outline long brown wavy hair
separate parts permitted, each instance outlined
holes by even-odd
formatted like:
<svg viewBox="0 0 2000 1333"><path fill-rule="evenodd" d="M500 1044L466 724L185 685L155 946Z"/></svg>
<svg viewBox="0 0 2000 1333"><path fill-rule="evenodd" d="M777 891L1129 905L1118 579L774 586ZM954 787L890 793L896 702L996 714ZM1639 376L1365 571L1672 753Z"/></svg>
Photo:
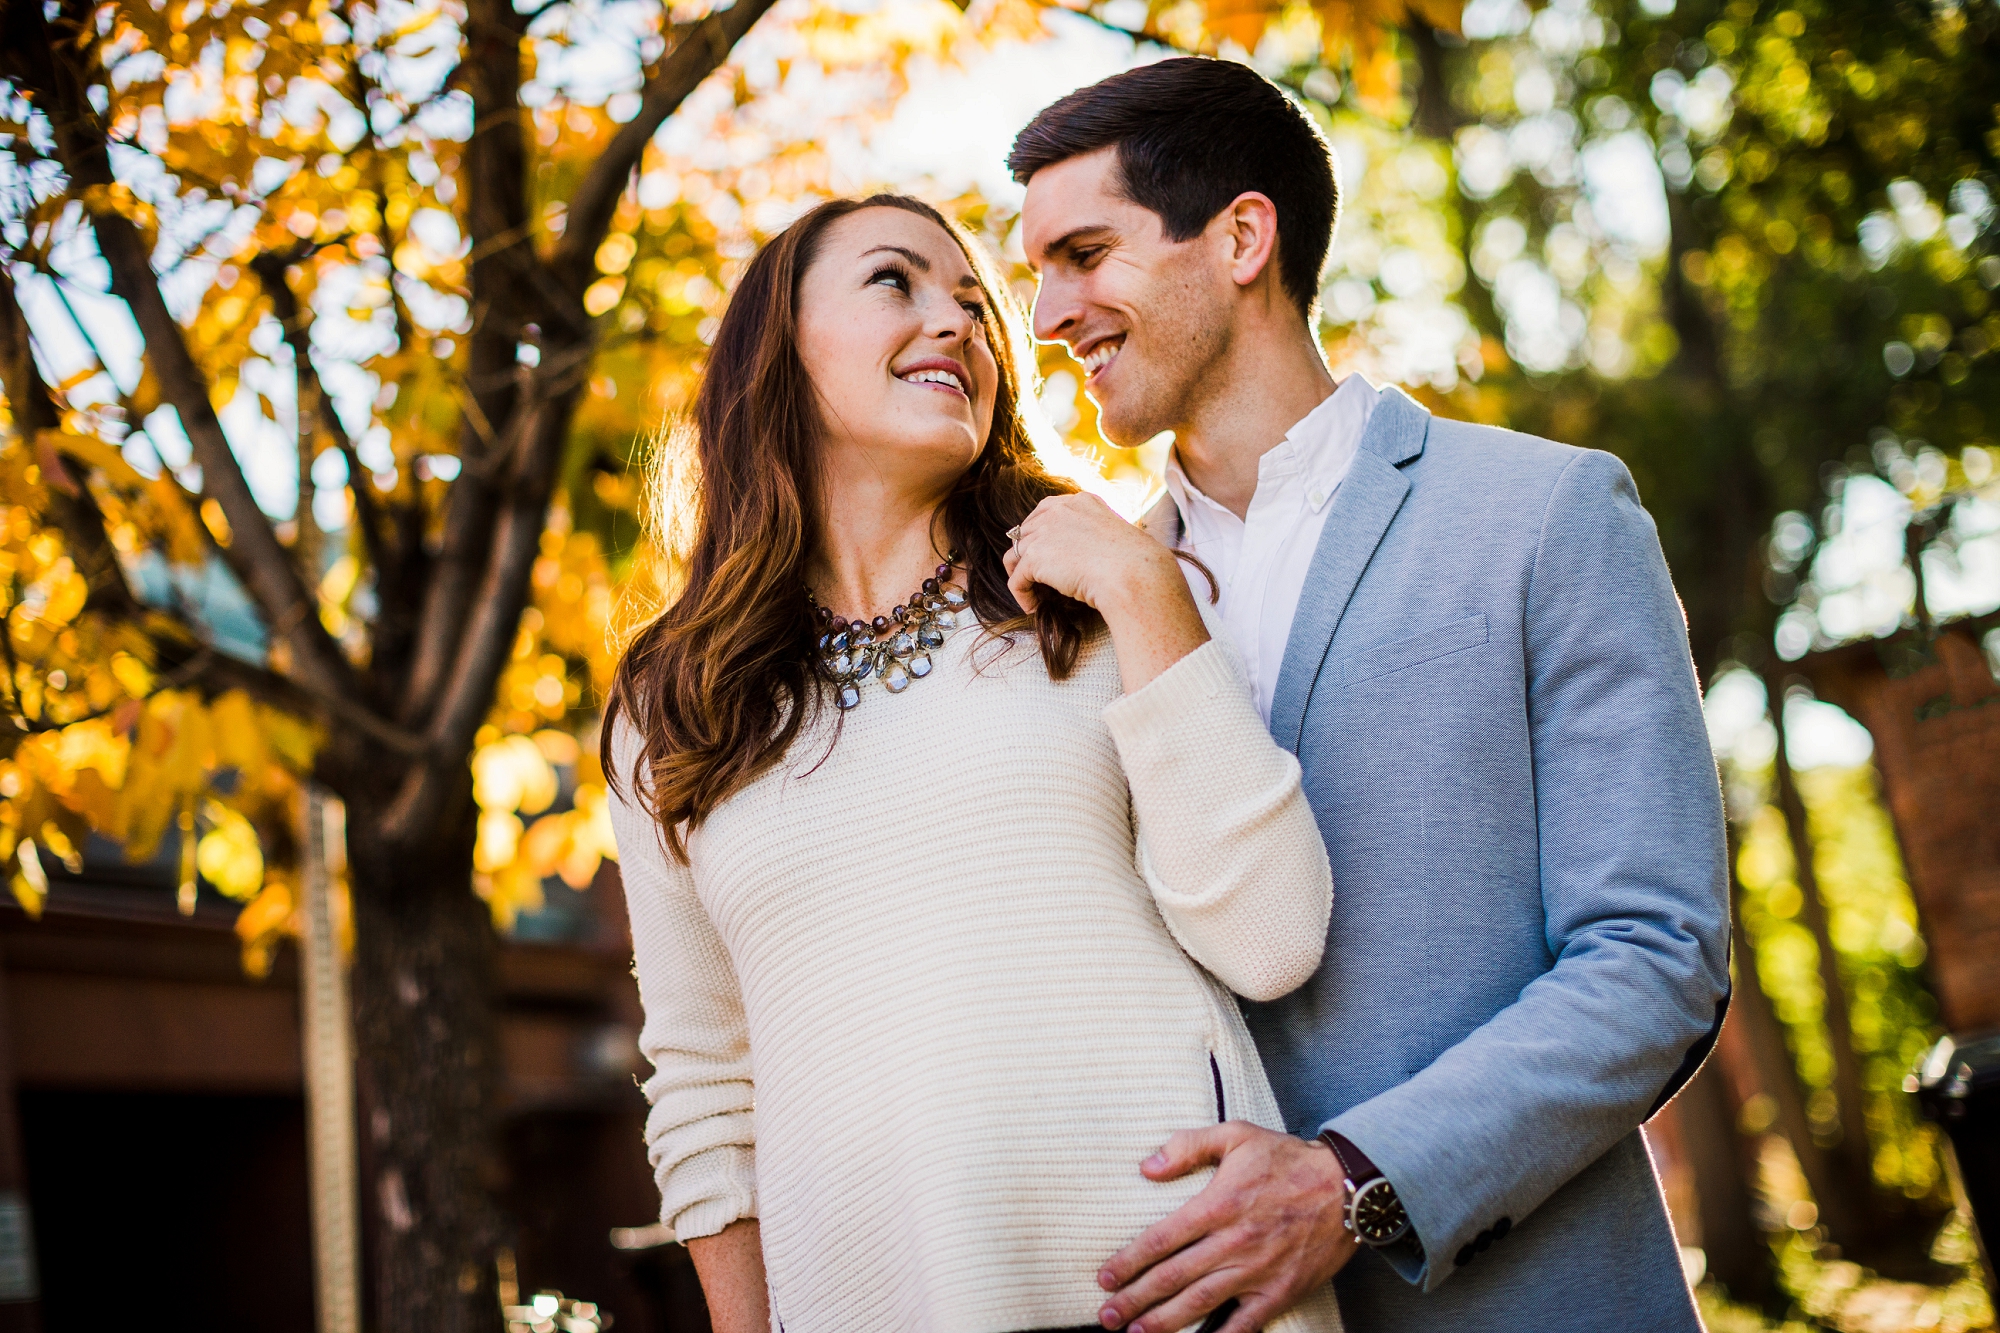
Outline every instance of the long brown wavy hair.
<svg viewBox="0 0 2000 1333"><path fill-rule="evenodd" d="M668 437L649 462L656 484L655 537L684 568L685 587L626 648L615 674L600 735L604 772L612 784L629 775L635 798L658 819L672 855L686 861L685 832L780 758L830 696L816 664L816 627L805 594L804 569L820 533L819 461L823 417L797 338L799 288L829 225L864 208L892 207L930 219L958 243L984 293L985 329L1000 374L990 437L933 516L940 549L958 551L971 604L983 625L1000 634L1032 628L1050 676L1065 679L1101 618L1085 604L1044 591L1031 618L1010 594L1002 561L1012 529L1044 498L1077 489L1040 466L1020 414L1019 326L1009 294L969 239L933 207L908 196L880 194L819 204L764 247L748 265L720 323L688 427ZM615 772L611 741L619 716L627 715L644 742L627 776Z"/></svg>

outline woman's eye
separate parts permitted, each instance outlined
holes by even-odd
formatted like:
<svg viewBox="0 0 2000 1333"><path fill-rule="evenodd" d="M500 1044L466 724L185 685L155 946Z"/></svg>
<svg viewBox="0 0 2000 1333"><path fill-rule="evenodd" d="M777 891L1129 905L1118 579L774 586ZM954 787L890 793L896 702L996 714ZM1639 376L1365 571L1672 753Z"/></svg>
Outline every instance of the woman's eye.
<svg viewBox="0 0 2000 1333"><path fill-rule="evenodd" d="M962 307L977 321L983 324L987 317L987 310L982 304L975 302L964 302Z"/></svg>
<svg viewBox="0 0 2000 1333"><path fill-rule="evenodd" d="M869 285L888 285L905 294L909 293L909 281L907 275L897 268L885 268L874 273L869 280Z"/></svg>

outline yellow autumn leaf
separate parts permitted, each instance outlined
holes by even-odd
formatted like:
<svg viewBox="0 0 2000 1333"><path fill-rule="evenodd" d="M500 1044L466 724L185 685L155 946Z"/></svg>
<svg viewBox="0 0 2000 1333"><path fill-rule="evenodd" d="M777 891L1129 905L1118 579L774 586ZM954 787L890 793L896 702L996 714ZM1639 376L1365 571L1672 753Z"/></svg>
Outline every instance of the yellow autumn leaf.
<svg viewBox="0 0 2000 1333"><path fill-rule="evenodd" d="M103 471L108 479L121 486L139 486L145 480L125 459L122 452L107 442L91 437L58 430L43 430L37 437L37 444L61 454L66 454L90 467Z"/></svg>
<svg viewBox="0 0 2000 1333"><path fill-rule="evenodd" d="M105 785L115 790L123 785L130 749L128 739L116 733L109 719L97 718L74 724L61 730L53 757L59 769L69 774L91 769L100 774Z"/></svg>
<svg viewBox="0 0 2000 1333"><path fill-rule="evenodd" d="M580 784L575 799L575 828L571 834L577 845L604 859L617 860L615 833L611 824L608 795L604 787L597 784Z"/></svg>
<svg viewBox="0 0 2000 1333"><path fill-rule="evenodd" d="M513 812L486 808L479 816L474 854L475 870L485 873L497 872L516 861L522 837L522 822Z"/></svg>
<svg viewBox="0 0 2000 1333"><path fill-rule="evenodd" d="M474 889L488 905L497 929L510 931L521 912L538 910L545 904L540 877L522 866L515 865L489 875L475 875Z"/></svg>
<svg viewBox="0 0 2000 1333"><path fill-rule="evenodd" d="M567 732L551 729L544 729L533 734L532 739L545 758L552 764L574 764L579 760L580 748L576 739Z"/></svg>
<svg viewBox="0 0 2000 1333"><path fill-rule="evenodd" d="M246 901L257 895L264 884L265 862L256 831L241 814L211 801L205 811L211 823L211 830L200 838L196 852L196 868L218 891L231 898Z"/></svg>
<svg viewBox="0 0 2000 1333"><path fill-rule="evenodd" d="M83 830L78 830L78 837L72 838L54 818L43 823L39 830L39 839L42 846L62 864L72 874L80 874L82 867L81 853L77 844L83 834Z"/></svg>
<svg viewBox="0 0 2000 1333"><path fill-rule="evenodd" d="M1277 6L1258 0L1208 0L1204 7L1206 26L1217 38L1236 41L1245 51L1254 52L1266 28L1276 14Z"/></svg>
<svg viewBox="0 0 2000 1333"><path fill-rule="evenodd" d="M135 700L142 699L151 692L155 678L154 673L144 662L130 653L121 652L112 657L110 669L118 684Z"/></svg>
<svg viewBox="0 0 2000 1333"><path fill-rule="evenodd" d="M82 611L88 596L88 584L66 555L56 563L36 585L44 600L40 611L36 618L46 625L57 626L70 624Z"/></svg>
<svg viewBox="0 0 2000 1333"><path fill-rule="evenodd" d="M472 761L475 801L484 810L518 811L531 815L544 811L554 802L558 786L555 772L535 742L527 736L513 735L483 746L475 754Z"/></svg>
<svg viewBox="0 0 2000 1333"><path fill-rule="evenodd" d="M274 873L238 915L234 929L241 943L243 965L246 972L255 977L268 975L277 945L291 930L294 896L291 885L286 878Z"/></svg>
<svg viewBox="0 0 2000 1333"><path fill-rule="evenodd" d="M570 815L566 813L539 818L521 839L517 859L523 867L542 877L555 873L571 842Z"/></svg>
<svg viewBox="0 0 2000 1333"><path fill-rule="evenodd" d="M48 880L40 863L36 846L32 839L22 839L18 849L19 872L13 877L12 888L16 900L30 917L39 919L48 894Z"/></svg>
<svg viewBox="0 0 2000 1333"><path fill-rule="evenodd" d="M212 702L208 709L217 769L236 769L244 780L256 781L270 761L270 752L265 742L257 709L248 695L241 691L229 691Z"/></svg>
<svg viewBox="0 0 2000 1333"><path fill-rule="evenodd" d="M318 726L278 710L259 705L256 710L258 731L269 750L293 776L303 776L311 770L315 756L324 738Z"/></svg>

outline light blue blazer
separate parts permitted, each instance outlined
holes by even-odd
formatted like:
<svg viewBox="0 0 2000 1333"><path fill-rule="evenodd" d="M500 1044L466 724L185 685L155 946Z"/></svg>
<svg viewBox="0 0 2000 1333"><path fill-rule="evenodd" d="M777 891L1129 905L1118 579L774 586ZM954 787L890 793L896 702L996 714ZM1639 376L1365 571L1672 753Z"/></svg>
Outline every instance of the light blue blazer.
<svg viewBox="0 0 2000 1333"><path fill-rule="evenodd" d="M1626 469L1613 455L1436 417L1392 388L1384 391L1327 521L1298 609L1274 694L1271 731L1296 756L1332 862L1336 894L1324 963L1300 991L1245 1010L1291 1130L1303 1136L1334 1128L1365 1152L1399 1189L1424 1252L1363 1252L1336 1282L1347 1325L1358 1333L1698 1330L1662 1196L1637 1128L1708 1046L1728 990L1729 911L1721 798L1681 612L1653 526ZM1148 527L1179 521L1169 502L1149 516Z"/></svg>

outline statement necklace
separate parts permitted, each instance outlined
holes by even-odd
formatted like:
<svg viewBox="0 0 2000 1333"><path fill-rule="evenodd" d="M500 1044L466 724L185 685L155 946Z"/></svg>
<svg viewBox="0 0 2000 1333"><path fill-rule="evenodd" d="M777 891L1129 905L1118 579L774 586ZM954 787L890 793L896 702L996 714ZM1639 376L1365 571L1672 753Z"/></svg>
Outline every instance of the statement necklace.
<svg viewBox="0 0 2000 1333"><path fill-rule="evenodd" d="M943 646L947 631L957 625L959 612L967 606L966 594L950 577L959 557L954 550L908 601L885 616L848 621L817 602L809 587L805 593L820 632L817 642L818 668L834 684L836 705L843 710L854 708L861 699L860 682L877 674L888 693L899 694L914 680L929 675L933 667L930 652Z"/></svg>

